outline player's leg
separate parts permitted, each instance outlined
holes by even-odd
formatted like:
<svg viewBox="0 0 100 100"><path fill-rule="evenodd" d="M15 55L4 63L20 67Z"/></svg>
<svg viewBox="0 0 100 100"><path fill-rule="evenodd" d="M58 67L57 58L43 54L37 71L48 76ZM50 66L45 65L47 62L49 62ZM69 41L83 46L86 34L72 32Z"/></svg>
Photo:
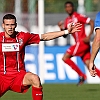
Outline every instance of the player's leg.
<svg viewBox="0 0 100 100"><path fill-rule="evenodd" d="M10 84L10 90L15 91L13 92L25 93L31 85L32 87L32 94L33 100L42 100L42 96L43 96L41 83L39 77L37 75L30 72L21 71L15 74L13 74L13 78Z"/></svg>
<svg viewBox="0 0 100 100"><path fill-rule="evenodd" d="M8 83L10 83L9 80L11 78L7 77L7 75L0 74L0 97L2 97L9 89L10 84Z"/></svg>
<svg viewBox="0 0 100 100"><path fill-rule="evenodd" d="M69 65L72 69L76 71L80 77L87 77L85 75L79 68L70 58L71 57L70 54L66 53L66 55L65 53L62 59L65 63Z"/></svg>
<svg viewBox="0 0 100 100"><path fill-rule="evenodd" d="M27 86L31 85L32 87L32 94L33 100L42 100L43 96L42 88L41 83L39 78L36 74L30 73L26 73L23 79L23 85L25 86L29 85Z"/></svg>
<svg viewBox="0 0 100 100"><path fill-rule="evenodd" d="M89 66L90 58L90 52L88 52L88 54L87 52L83 58L83 61L85 64L88 70ZM100 70L96 68L97 76L100 77Z"/></svg>
<svg viewBox="0 0 100 100"><path fill-rule="evenodd" d="M80 77L87 77L85 75L74 62L70 59L72 56L73 55L71 55L75 47L76 46L73 46L68 49L68 50L64 55L62 59L65 63L69 65L72 69L76 71Z"/></svg>

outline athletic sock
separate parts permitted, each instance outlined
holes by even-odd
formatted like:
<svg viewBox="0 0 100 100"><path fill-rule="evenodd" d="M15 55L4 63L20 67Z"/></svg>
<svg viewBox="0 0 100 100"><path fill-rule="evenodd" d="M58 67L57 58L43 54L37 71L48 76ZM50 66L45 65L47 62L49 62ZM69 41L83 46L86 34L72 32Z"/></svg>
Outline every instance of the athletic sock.
<svg viewBox="0 0 100 100"><path fill-rule="evenodd" d="M99 71L96 67L97 76L100 77L100 69Z"/></svg>
<svg viewBox="0 0 100 100"><path fill-rule="evenodd" d="M71 59L68 59L64 61L65 63L69 65L72 69L76 71L80 77L83 76L86 80L86 76L79 68Z"/></svg>
<svg viewBox="0 0 100 100"><path fill-rule="evenodd" d="M42 87L37 88L32 86L32 94L33 100L42 100L43 96Z"/></svg>

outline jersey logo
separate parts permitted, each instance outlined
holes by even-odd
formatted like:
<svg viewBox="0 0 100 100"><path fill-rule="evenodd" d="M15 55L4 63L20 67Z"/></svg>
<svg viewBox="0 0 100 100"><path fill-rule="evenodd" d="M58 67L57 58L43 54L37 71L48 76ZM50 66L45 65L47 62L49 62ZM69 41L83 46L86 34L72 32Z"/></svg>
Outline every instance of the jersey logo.
<svg viewBox="0 0 100 100"><path fill-rule="evenodd" d="M19 38L19 45L21 46L23 43L23 39Z"/></svg>
<svg viewBox="0 0 100 100"><path fill-rule="evenodd" d="M14 52L19 51L19 43L2 43L2 52Z"/></svg>
<svg viewBox="0 0 100 100"><path fill-rule="evenodd" d="M11 46L15 49L13 50L17 50L18 46L18 44L16 44L14 45Z"/></svg>

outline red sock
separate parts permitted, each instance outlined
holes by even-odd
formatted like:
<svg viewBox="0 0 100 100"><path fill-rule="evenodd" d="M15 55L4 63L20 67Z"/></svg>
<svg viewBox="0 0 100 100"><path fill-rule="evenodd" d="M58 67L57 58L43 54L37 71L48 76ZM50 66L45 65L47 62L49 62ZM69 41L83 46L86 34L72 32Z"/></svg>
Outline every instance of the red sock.
<svg viewBox="0 0 100 100"><path fill-rule="evenodd" d="M78 67L71 59L66 59L68 60L63 61L71 67L71 68L77 72L79 76L84 76L82 77L86 78L86 76Z"/></svg>
<svg viewBox="0 0 100 100"><path fill-rule="evenodd" d="M99 71L96 67L97 76L100 77L100 69Z"/></svg>
<svg viewBox="0 0 100 100"><path fill-rule="evenodd" d="M42 100L43 96L42 87L36 88L37 87L32 87L32 94L33 100Z"/></svg>

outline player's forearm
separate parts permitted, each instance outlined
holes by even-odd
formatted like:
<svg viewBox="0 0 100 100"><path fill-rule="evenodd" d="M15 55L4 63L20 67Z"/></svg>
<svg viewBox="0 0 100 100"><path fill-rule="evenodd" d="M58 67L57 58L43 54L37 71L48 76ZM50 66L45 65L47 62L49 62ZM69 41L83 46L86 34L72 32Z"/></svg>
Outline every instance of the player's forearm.
<svg viewBox="0 0 100 100"><path fill-rule="evenodd" d="M90 20L89 25L90 23L90 31L89 36L90 38L93 33L94 29L94 24L93 20Z"/></svg>
<svg viewBox="0 0 100 100"><path fill-rule="evenodd" d="M64 35L65 34L67 33L64 31L58 31L56 32L50 32L43 34L41 34L41 40L47 41L50 40L57 38Z"/></svg>
<svg viewBox="0 0 100 100"><path fill-rule="evenodd" d="M96 35L93 42L92 46L92 50L91 54L90 63L93 63L97 54L100 47L100 36L99 39L97 35Z"/></svg>
<svg viewBox="0 0 100 100"><path fill-rule="evenodd" d="M70 33L79 32L81 27L81 24L79 23L75 23L74 26L72 22L68 28L68 30L61 31L55 32L49 32L41 35L41 40L44 40L45 41L54 39L64 35L65 33L66 35Z"/></svg>

